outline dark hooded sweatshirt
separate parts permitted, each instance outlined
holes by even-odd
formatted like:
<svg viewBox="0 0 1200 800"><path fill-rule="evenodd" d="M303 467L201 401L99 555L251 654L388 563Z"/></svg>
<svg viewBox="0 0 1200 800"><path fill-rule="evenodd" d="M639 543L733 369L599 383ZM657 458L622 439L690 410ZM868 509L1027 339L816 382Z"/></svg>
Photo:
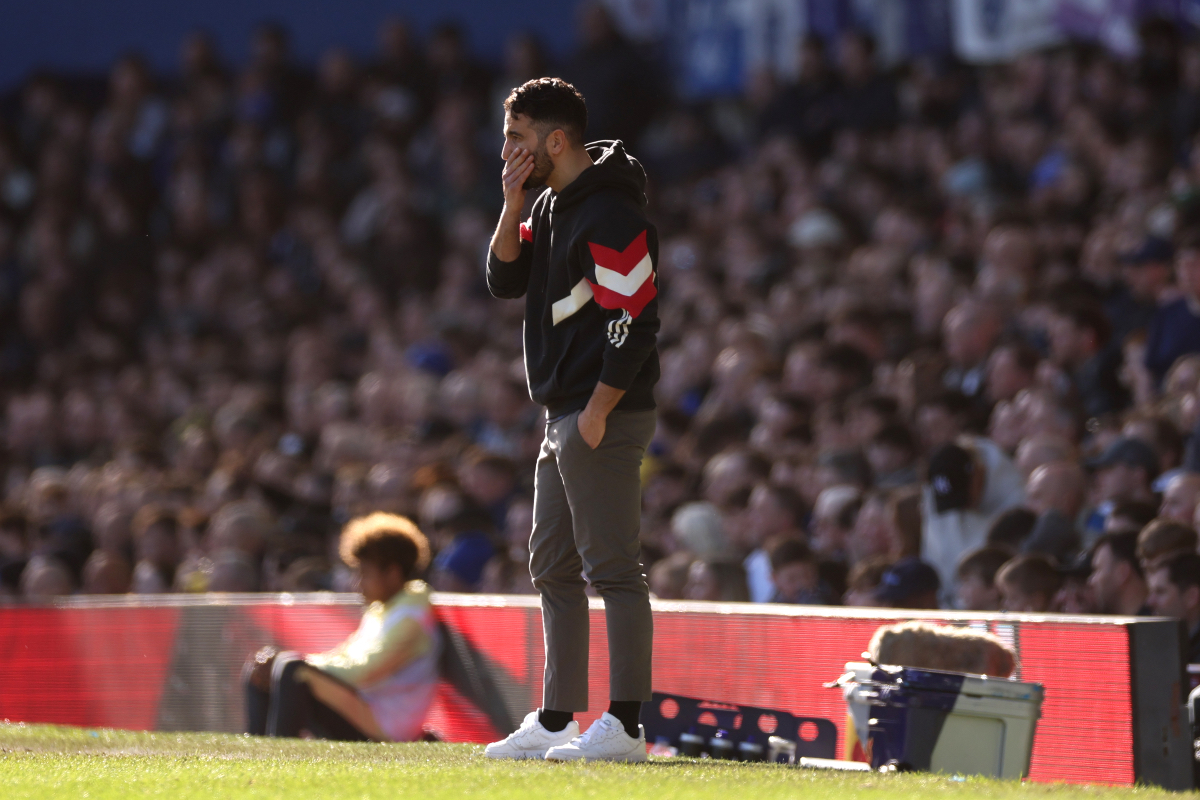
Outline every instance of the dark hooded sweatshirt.
<svg viewBox="0 0 1200 800"><path fill-rule="evenodd" d="M658 239L656 229L645 217L645 174L639 162L627 155L621 141L602 141L586 145L594 163L558 194L547 188L535 201L530 218L521 225L521 255L513 262L502 262L489 250L486 279L494 297L511 299L526 296L524 347L528 386L533 401L545 406L551 420L585 407L598 381L626 392L614 410L653 410L653 388L660 375L655 340L659 325L657 294Z"/></svg>

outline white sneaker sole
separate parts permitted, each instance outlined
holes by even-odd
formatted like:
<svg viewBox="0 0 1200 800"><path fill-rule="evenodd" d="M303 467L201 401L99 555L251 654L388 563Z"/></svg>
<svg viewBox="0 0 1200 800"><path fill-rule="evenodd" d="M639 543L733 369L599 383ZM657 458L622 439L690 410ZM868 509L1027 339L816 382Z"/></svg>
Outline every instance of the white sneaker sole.
<svg viewBox="0 0 1200 800"><path fill-rule="evenodd" d="M529 759L544 760L546 755L546 750L528 750L505 753L490 753L485 750L485 757L493 759L527 760Z"/></svg>
<svg viewBox="0 0 1200 800"><path fill-rule="evenodd" d="M648 761L648 755L643 747L640 752L635 751L627 754L616 756L590 756L578 751L553 753L553 748L545 754L545 761L573 761L578 760L632 763Z"/></svg>

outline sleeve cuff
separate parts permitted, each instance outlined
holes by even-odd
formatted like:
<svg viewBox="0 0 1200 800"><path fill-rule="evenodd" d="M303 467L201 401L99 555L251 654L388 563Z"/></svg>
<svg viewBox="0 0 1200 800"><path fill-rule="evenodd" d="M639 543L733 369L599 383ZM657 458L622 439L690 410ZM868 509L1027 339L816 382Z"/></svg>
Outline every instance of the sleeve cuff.
<svg viewBox="0 0 1200 800"><path fill-rule="evenodd" d="M631 387L640 370L640 364L637 368L621 364L605 359L601 370L600 382L619 390L626 391Z"/></svg>

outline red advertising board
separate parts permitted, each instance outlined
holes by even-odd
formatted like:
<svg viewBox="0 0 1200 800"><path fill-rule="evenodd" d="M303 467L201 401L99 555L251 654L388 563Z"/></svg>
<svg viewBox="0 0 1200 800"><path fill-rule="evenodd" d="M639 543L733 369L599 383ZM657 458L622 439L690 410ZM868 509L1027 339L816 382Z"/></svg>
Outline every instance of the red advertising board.
<svg viewBox="0 0 1200 800"><path fill-rule="evenodd" d="M354 628L359 610L352 597L325 595L71 599L52 606L0 606L0 718L19 721L158 730L240 730L243 723L238 675L245 658L264 642L308 652L329 648ZM846 709L839 691L822 686L840 675L846 662L858 660L878 626L910 617L882 610L656 602L654 680L656 691L785 710L799 715L829 718L839 727L839 753ZM1135 782L1135 692L1128 618L928 614L920 618L987 628L1014 644L1020 657L1019 677L1045 685L1045 700L1034 746L1030 774L1032 780L1131 784ZM536 598L441 595L435 600L447 633L447 648L463 667L462 676L445 678L428 724L450 741L487 741L540 703L543 658L541 620ZM607 645L602 604L594 602L590 640L590 711L579 720L586 726L607 704Z"/></svg>

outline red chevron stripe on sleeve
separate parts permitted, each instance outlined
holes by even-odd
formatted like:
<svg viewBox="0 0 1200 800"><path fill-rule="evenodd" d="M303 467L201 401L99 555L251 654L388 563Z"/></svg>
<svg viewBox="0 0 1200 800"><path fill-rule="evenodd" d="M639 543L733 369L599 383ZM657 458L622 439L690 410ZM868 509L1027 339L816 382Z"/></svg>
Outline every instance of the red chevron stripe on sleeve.
<svg viewBox="0 0 1200 800"><path fill-rule="evenodd" d="M605 309L626 309L632 318L636 318L657 293L654 278L653 264L648 252L646 231L642 231L622 252L592 242L588 243L595 264L596 281L589 280L595 300Z"/></svg>
<svg viewBox="0 0 1200 800"><path fill-rule="evenodd" d="M521 223L519 227L520 234L520 238L524 241L532 243L533 240L531 227L532 217L526 221Z"/></svg>

